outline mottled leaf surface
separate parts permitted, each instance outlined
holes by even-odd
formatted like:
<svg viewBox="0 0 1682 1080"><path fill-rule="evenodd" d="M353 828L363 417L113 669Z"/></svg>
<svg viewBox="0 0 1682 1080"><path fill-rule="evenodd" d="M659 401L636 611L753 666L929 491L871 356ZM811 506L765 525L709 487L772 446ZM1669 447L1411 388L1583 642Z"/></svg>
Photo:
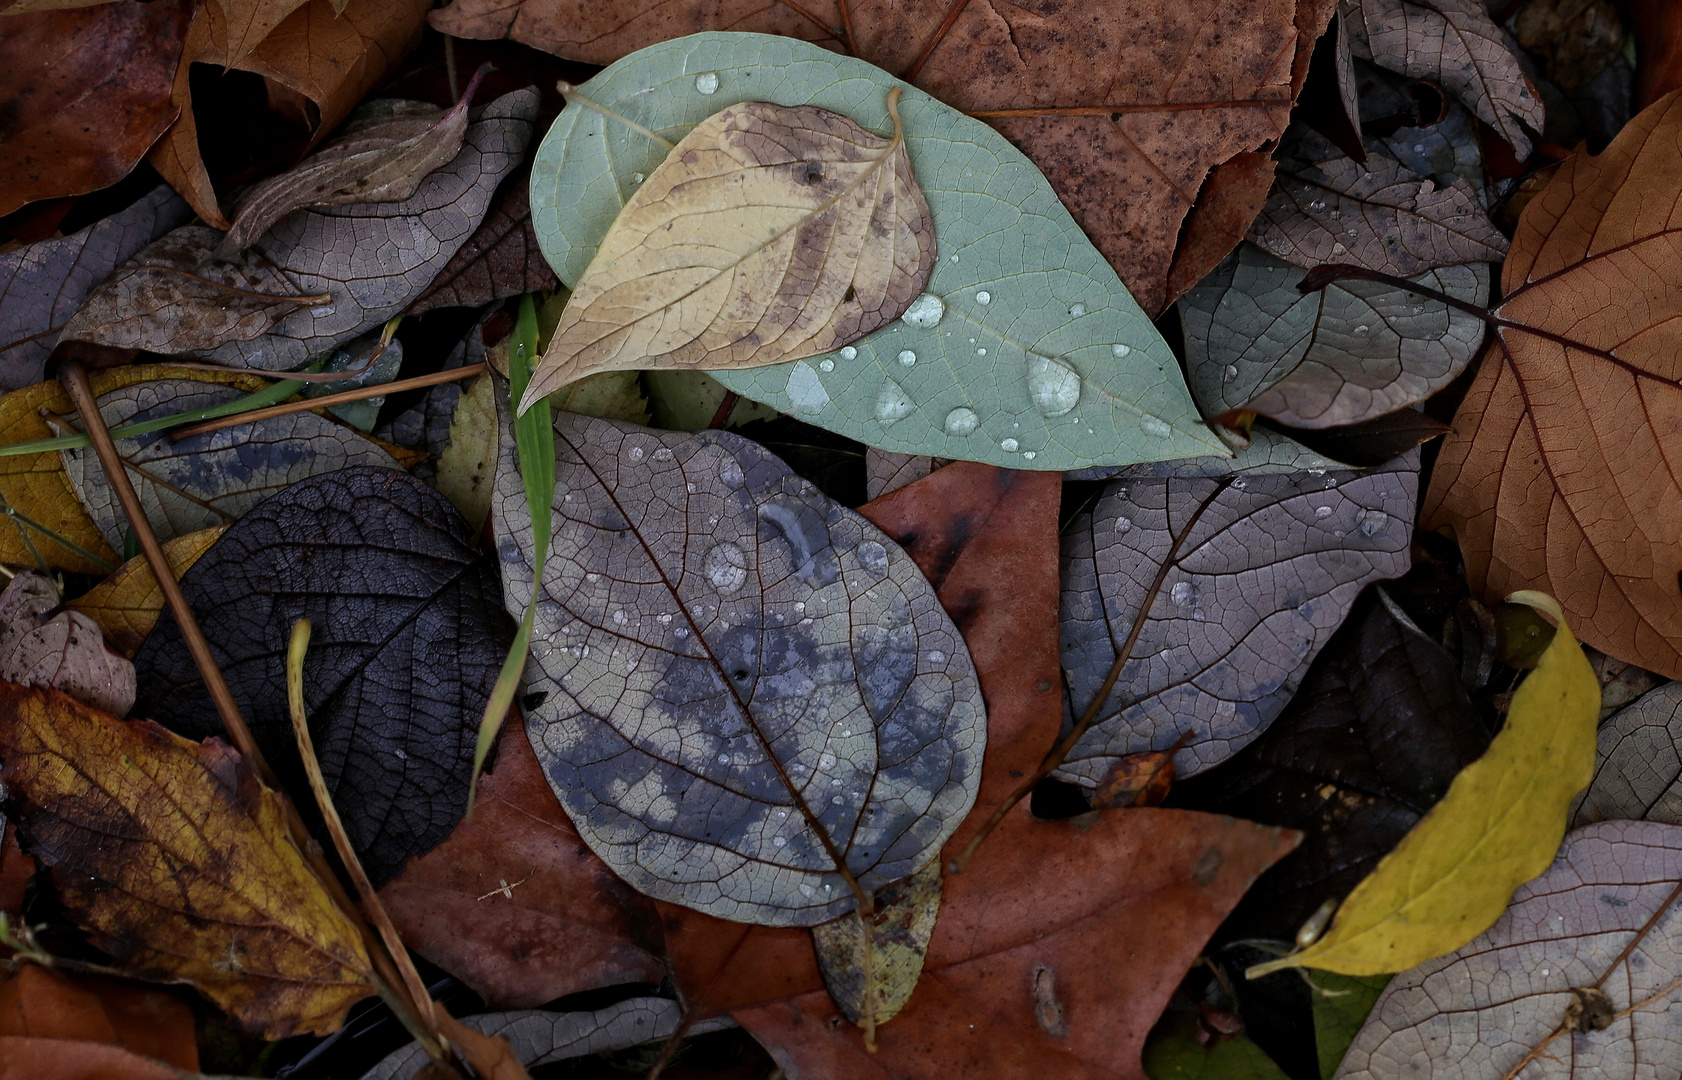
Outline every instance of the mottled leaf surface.
<svg viewBox="0 0 1682 1080"><path fill-rule="evenodd" d="M1400 576L1407 569L1418 469L1416 453L1378 469L1195 479L1162 478L1114 480L1091 511L1080 515L1065 535L1061 635L1071 714L1079 716L1088 708L1145 605L1144 623L1113 691L1058 775L1089 786L1097 784L1121 755L1166 747L1188 729L1194 738L1174 759L1180 775L1191 776L1224 760L1256 737L1277 715L1367 582ZM1150 589L1166 559L1170 565L1157 590Z"/></svg>
<svg viewBox="0 0 1682 1080"><path fill-rule="evenodd" d="M285 697L284 658L290 628L301 616L311 618L315 630L304 674L304 697L322 770L356 850L376 885L394 877L408 857L429 850L449 834L464 810L476 725L514 631L502 611L493 561L474 550L470 530L444 497L420 481L393 469L355 468L316 476L293 485L247 512L182 578L182 587L265 755L283 778L303 783ZM222 728L172 616L166 614L136 656L141 696L135 712L199 737Z"/></svg>
<svg viewBox="0 0 1682 1080"><path fill-rule="evenodd" d="M824 983L839 1010L850 1021L861 1025L869 1014L877 1025L885 1023L899 1013L917 987L940 906L942 869L938 858L905 880L885 886L874 899L877 906L867 925L871 941L867 952L864 941L866 924L857 911L812 928L813 944Z"/></svg>
<svg viewBox="0 0 1682 1080"><path fill-rule="evenodd" d="M0 678L24 686L58 689L82 702L118 716L126 714L135 698L135 670L128 660L107 648L97 624L85 614L64 609L57 587L40 573L25 571L15 575L0 594Z"/></svg>
<svg viewBox="0 0 1682 1080"><path fill-rule="evenodd" d="M911 164L934 218L938 259L925 291L900 320L832 354L748 371L719 371L718 381L738 393L877 448L1021 468L1056 470L1205 454L1224 456L1227 450L1203 426L1180 380L1175 359L1148 319L1030 161L991 128L908 86L900 106ZM827 108L877 132L891 129L885 94L900 83L882 70L802 42L756 35L707 33L654 45L618 62L580 88L581 93L672 140L731 103L762 100ZM543 252L566 283L576 285L642 174L652 174L666 150L645 135L589 109L568 108L545 138L533 167L532 210Z"/></svg>
<svg viewBox="0 0 1682 1080"><path fill-rule="evenodd" d="M1682 683L1671 682L1652 690L1604 722L1599 731L1594 778L1573 807L1572 825L1581 826L1608 819L1633 819L1682 824Z"/></svg>
<svg viewBox="0 0 1682 1080"><path fill-rule="evenodd" d="M1673 904L1675 883L1682 874L1682 827L1652 822L1608 821L1582 828L1568 836L1551 866L1539 877L1518 889L1505 913L1488 931L1452 955L1430 960L1392 979L1335 1075L1340 1080L1386 1080L1401 1075L1427 1080L1480 1080L1507 1075L1560 1026L1574 987L1599 986L1617 1011L1645 1005L1602 1030L1563 1034L1520 1071L1516 1080L1588 1080L1660 1077L1682 1057L1682 1040L1674 1024L1675 981L1682 972L1682 910ZM1643 936L1639 931L1656 915L1658 919Z"/></svg>
<svg viewBox="0 0 1682 1080"><path fill-rule="evenodd" d="M128 207L67 236L43 239L0 256L0 389L13 390L40 381L45 360L58 339L60 331L92 291L118 265L128 260L146 245L189 218L188 206L166 186L159 186Z"/></svg>
<svg viewBox="0 0 1682 1080"><path fill-rule="evenodd" d="M723 917L779 925L812 925L850 911L854 899L830 852L871 892L929 863L974 801L985 738L985 711L968 651L916 565L866 520L828 499L759 446L726 432L667 433L558 413L554 528L527 668L527 731L552 786L592 849L641 892ZM530 525L511 435L504 433L493 514L505 593L512 606L532 594Z"/></svg>
<svg viewBox="0 0 1682 1080"><path fill-rule="evenodd" d="M1304 271L1246 242L1180 301L1190 383L1197 401L1212 415L1250 409L1294 427L1321 428L1362 422L1421 401L1457 378L1484 338L1484 323L1474 315L1386 284L1346 279L1304 296L1296 287ZM1489 270L1486 264L1429 269L1414 281L1476 305L1488 301Z"/></svg>
<svg viewBox="0 0 1682 1080"><path fill-rule="evenodd" d="M149 522L161 540L231 522L270 495L308 477L354 466L397 467L389 452L350 427L313 413L303 412L260 420L173 442L167 429L116 441ZM98 398L101 414L109 428L231 402L244 395L234 388L181 379L163 379L114 390ZM121 550L128 523L93 449L61 450L66 473L78 498L112 550Z"/></svg>
<svg viewBox="0 0 1682 1080"><path fill-rule="evenodd" d="M1455 775L1483 753L1489 737L1462 684L1457 664L1378 589L1366 594L1314 662L1294 697L1258 740L1227 762L1174 787L1169 805L1227 814L1304 831L1304 843L1258 880L1223 927L1223 938L1259 937L1289 940L1323 901L1345 896L1446 792Z"/></svg>
<svg viewBox="0 0 1682 1080"><path fill-rule="evenodd" d="M1543 107L1481 0L1341 0L1339 16L1350 24L1352 54L1413 78L1432 80L1458 96L1480 119L1494 128L1512 147L1521 162L1530 155L1531 143L1523 128L1541 132L1544 118Z"/></svg>
<svg viewBox="0 0 1682 1080"><path fill-rule="evenodd" d="M479 307L520 293L553 290L559 282L542 255L532 226L529 199L529 171L522 170L507 177L479 226L406 310L415 316L438 307Z"/></svg>

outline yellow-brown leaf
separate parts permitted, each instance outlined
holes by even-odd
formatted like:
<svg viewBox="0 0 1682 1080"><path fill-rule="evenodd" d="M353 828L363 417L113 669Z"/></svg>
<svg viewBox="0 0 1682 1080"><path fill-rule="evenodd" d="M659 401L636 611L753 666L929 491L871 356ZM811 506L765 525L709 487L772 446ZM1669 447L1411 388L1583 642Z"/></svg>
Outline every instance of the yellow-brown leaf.
<svg viewBox="0 0 1682 1080"><path fill-rule="evenodd" d="M108 644L131 659L156 622L164 603L162 591L144 556L137 556L125 563L111 576L66 606L90 617L98 624ZM177 579L188 570L228 527L221 525L173 538L163 544L164 553Z"/></svg>
<svg viewBox="0 0 1682 1080"><path fill-rule="evenodd" d="M47 870L67 910L121 966L148 980L189 982L246 1027L271 1040L302 1032L324 1034L337 1029L348 1006L373 992L368 958L357 930L336 907L290 840L280 804L233 749L214 739L196 745L150 722L123 722L60 693L0 682L0 777L10 789L24 846Z"/></svg>

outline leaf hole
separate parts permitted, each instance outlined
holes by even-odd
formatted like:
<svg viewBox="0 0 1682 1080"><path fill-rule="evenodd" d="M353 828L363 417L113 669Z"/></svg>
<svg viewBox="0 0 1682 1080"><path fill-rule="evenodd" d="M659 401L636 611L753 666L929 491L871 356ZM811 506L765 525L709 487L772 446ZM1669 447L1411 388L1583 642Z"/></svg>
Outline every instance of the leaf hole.
<svg viewBox="0 0 1682 1080"><path fill-rule="evenodd" d="M849 286L844 295L843 302L853 302L856 298L856 288L850 285Z"/></svg>

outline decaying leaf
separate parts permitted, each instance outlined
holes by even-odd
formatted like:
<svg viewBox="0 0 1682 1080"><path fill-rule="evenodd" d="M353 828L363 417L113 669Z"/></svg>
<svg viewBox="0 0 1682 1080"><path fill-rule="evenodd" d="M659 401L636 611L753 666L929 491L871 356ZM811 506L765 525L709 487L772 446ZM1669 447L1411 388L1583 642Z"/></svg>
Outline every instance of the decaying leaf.
<svg viewBox="0 0 1682 1080"><path fill-rule="evenodd" d="M811 106L786 107L754 101L731 105L692 128L626 201L579 280L520 407L590 373L629 368L739 368L763 366L834 351L898 319L922 293L936 258L933 219L912 172L898 107L898 87L886 94L893 134L883 138L841 114Z"/></svg>
<svg viewBox="0 0 1682 1080"><path fill-rule="evenodd" d="M31 854L48 869L61 901L99 946L126 969L152 980L189 982L243 1025L272 1039L303 1032L327 1033L337 1028L348 1005L374 992L362 940L293 847L277 797L262 787L238 754L217 739L196 745L149 722L124 723L54 691L27 689L0 681L0 772L19 811L19 830Z"/></svg>
<svg viewBox="0 0 1682 1080"><path fill-rule="evenodd" d="M980 769L986 716L968 652L914 563L868 522L830 500L760 447L726 432L666 433L563 413L556 417L555 527L539 600L527 679L527 731L552 786L592 849L640 892L723 917L775 925L810 925L835 918L854 907L853 883L871 892L928 864L972 804ZM530 516L505 423L493 516L506 600L513 612L532 591Z"/></svg>
<svg viewBox="0 0 1682 1080"><path fill-rule="evenodd" d="M164 606L162 591L145 557L141 554L124 563L116 572L81 596L68 602L66 606L91 618L98 625L108 645L131 659L155 623ZM227 526L217 526L173 538L163 544L166 559L178 578L221 536Z"/></svg>
<svg viewBox="0 0 1682 1080"><path fill-rule="evenodd" d="M1423 400L1458 378L1484 338L1485 324L1474 315L1387 284L1356 280L1338 281L1306 296L1296 288L1303 271L1247 242L1181 300L1180 310L1185 332L1188 378L1195 397L1209 413L1223 417L1246 409L1296 427L1321 428L1364 422ZM1485 263L1428 270L1412 280L1475 305L1488 300L1489 270Z"/></svg>
<svg viewBox="0 0 1682 1080"><path fill-rule="evenodd" d="M395 467L397 463L383 448L354 429L314 413L302 412L259 420L176 441L164 430L117 440L117 449L158 539L167 539L231 522L270 495L308 477L356 466ZM163 379L120 388L99 396L99 410L109 428L228 403L242 396L239 390L185 379ZM61 450L65 471L78 498L111 549L120 551L128 522L93 449Z"/></svg>
<svg viewBox="0 0 1682 1080"><path fill-rule="evenodd" d="M1258 881L1223 927L1223 937L1290 940L1324 902L1345 897L1447 792L1455 776L1484 752L1490 739L1464 688L1456 664L1441 647L1424 635L1380 587L1362 599L1310 668L1295 696L1259 739L1231 760L1174 788L1172 806L1223 813L1304 831L1304 843Z"/></svg>
<svg viewBox="0 0 1682 1080"><path fill-rule="evenodd" d="M0 156L0 216L34 200L91 192L115 183L129 172L177 116L177 109L170 99L170 85L194 5L188 0L164 0L149 4L112 3L81 10L7 14L0 40L0 99L6 100L5 153Z"/></svg>
<svg viewBox="0 0 1682 1080"><path fill-rule="evenodd" d="M656 921L651 905L587 849L551 792L523 731L513 725L500 739L493 766L481 777L473 814L432 851L411 861L379 893L406 945L472 987L493 1008L531 1008L570 994L623 983L657 983L665 976Z"/></svg>
<svg viewBox="0 0 1682 1080"><path fill-rule="evenodd" d="M425 289L408 307L407 312L413 316L441 307L478 307L522 293L554 290L559 281L541 254L531 220L529 200L529 170L521 170L507 177L479 226Z"/></svg>
<svg viewBox="0 0 1682 1080"><path fill-rule="evenodd" d="M1608 819L1630 819L1682 824L1682 683L1672 682L1654 689L1614 715L1600 727L1594 778L1573 807L1572 826L1577 827Z"/></svg>
<svg viewBox="0 0 1682 1080"><path fill-rule="evenodd" d="M900 320L821 358L714 374L729 390L877 448L1019 468L1053 470L1229 452L1203 425L1179 379L1177 361L1149 321L1031 163L988 126L918 91L907 91L899 106L906 145L933 217L940 254L925 289ZM642 127L637 129L589 108L567 108L546 136L533 165L532 218L545 254L565 283L578 283L617 216L668 154L643 128L673 141L726 105L762 100L828 109L877 132L891 128L885 96L901 84L879 68L801 42L744 34L705 33L655 45L618 62L580 88L581 95Z"/></svg>
<svg viewBox="0 0 1682 1080"><path fill-rule="evenodd" d="M167 991L134 985L109 978L55 971L30 963L20 965L12 976L0 984L0 1041L18 1037L57 1041L71 1040L120 1045L148 1058L158 1059L184 1071L195 1072L200 1068L193 1015L185 1003ZM42 1075L28 1072L0 1043L0 1077ZM76 1049L61 1045L60 1052L71 1057Z"/></svg>
<svg viewBox="0 0 1682 1080"><path fill-rule="evenodd" d="M304 672L304 696L321 767L358 855L377 886L397 875L407 858L431 849L448 836L463 812L476 724L513 632L501 608L492 558L473 549L473 535L443 495L398 470L363 467L322 474L291 485L243 515L182 578L181 586L263 752L285 782L302 777L285 695L284 650L292 624L307 616L315 629L310 662ZM166 613L135 657L141 691L136 714L157 717L183 732L203 736L220 730L220 722L172 615Z"/></svg>
<svg viewBox="0 0 1682 1080"><path fill-rule="evenodd" d="M498 446L496 384L490 376L480 376L458 397L454 415L450 422L446 446L438 458L435 484L475 530L484 523L491 507Z"/></svg>
<svg viewBox="0 0 1682 1080"><path fill-rule="evenodd" d="M159 186L130 206L67 236L44 239L0 256L0 390L18 389L41 380L44 364L63 327L92 291L118 265L128 260L149 243L188 219L188 208L167 186Z"/></svg>
<svg viewBox="0 0 1682 1080"><path fill-rule="evenodd" d="M664 998L631 998L600 1010L561 1013L533 1010L487 1013L461 1018L461 1023L478 1032L507 1039L517 1058L528 1068L560 1061L624 1049L666 1038L677 1030L684 1016L680 1003ZM362 1080L410 1080L418 1075L429 1059L417 1043L393 1052L362 1076ZM687 1029L692 1036L733 1026L729 1020L701 1020Z"/></svg>
<svg viewBox="0 0 1682 1080"><path fill-rule="evenodd" d="M1520 592L1514 600L1538 607L1559 619L1556 634L1537 667L1518 688L1503 727L1482 757L1458 773L1446 794L1340 905L1328 931L1305 949L1251 972L1291 965L1316 967L1351 975L1373 975L1405 970L1461 947L1495 923L1518 887L1549 865L1565 831L1570 803L1592 777L1594 732L1598 715L1599 684L1552 598Z"/></svg>
<svg viewBox="0 0 1682 1080"><path fill-rule="evenodd" d="M999 4L954 4L947 0L807 0L797 7L739 0L634 0L605 8L578 0L460 0L430 18L446 34L481 38L506 36L585 64L609 64L640 48L698 31L725 30L787 35L847 52L902 77L953 107L985 118L1030 157L1148 313L1159 313L1173 298L1168 282L1183 224L1212 169L1280 137L1308 69L1308 59L1335 6L1327 0L1134 0L1120 8L1104 0L1076 0L1043 10ZM685 84L718 64L668 66L664 70ZM1272 176L1250 163L1250 184L1258 200ZM1227 233L1227 247L1238 240L1246 221ZM916 161L926 191L933 186ZM1217 248L1204 270L1225 253ZM1202 274L1184 273L1187 286Z"/></svg>
<svg viewBox="0 0 1682 1080"><path fill-rule="evenodd" d="M1433 80L1458 96L1479 118L1496 129L1512 147L1520 161L1530 156L1531 142L1524 128L1540 132L1543 125L1543 106L1490 17L1483 0L1341 0L1339 18L1349 21L1353 54L1413 78Z"/></svg>
<svg viewBox="0 0 1682 1080"><path fill-rule="evenodd" d="M340 133L295 167L254 184L241 198L233 223L223 240L223 251L243 251L283 216L299 208L406 201L429 174L453 160L461 148L468 121L468 107L483 72L478 73L461 99L448 111L422 102L393 99L372 100L353 113Z"/></svg>
<svg viewBox="0 0 1682 1080"><path fill-rule="evenodd" d="M1662 1076L1682 1052L1673 1017L1682 961L1682 928L1674 885L1682 873L1682 827L1652 822L1608 821L1572 832L1545 873L1519 889L1496 925L1454 954L1428 961L1392 979L1342 1063L1336 1080L1390 1080L1402 1070L1426 1080L1483 1080L1504 1076L1522 1080L1597 1080L1608 1077ZM1597 988L1612 1005L1610 1023L1580 1031L1562 1031L1576 988Z"/></svg>
<svg viewBox="0 0 1682 1080"><path fill-rule="evenodd" d="M1181 776L1191 776L1220 762L1254 739L1285 706L1314 657L1339 625L1362 588L1371 581L1400 576L1406 569L1417 478L1416 453L1373 471L1113 480L1091 511L1081 514L1065 533L1061 637L1070 713L1078 717L1088 709L1137 622L1141 627L1113 691L1057 775L1090 787L1098 783L1120 755L1168 747L1187 730L1196 733L1174 761Z"/></svg>
<svg viewBox="0 0 1682 1080"><path fill-rule="evenodd" d="M47 577L26 570L15 575L0 594L0 678L23 686L56 689L98 709L119 716L125 715L135 700L135 672L132 664L106 647L97 623L80 612L64 610L57 587Z"/></svg>
<svg viewBox="0 0 1682 1080"><path fill-rule="evenodd" d="M1423 528L1452 527L1460 544L1472 590L1490 600L1515 588L1540 588L1556 596L1585 642L1618 658L1672 677L1682 676L1682 606L1677 603L1678 575L1682 570L1682 485L1667 463L1682 453L1682 429L1670 421L1682 402L1682 253L1678 252L1676 214L1682 203L1682 171L1675 168L1677 140L1682 139L1682 94L1672 93L1631 121L1600 156L1576 155L1562 164L1547 187L1525 207L1503 274L1502 326L1455 418L1455 430L1444 442L1421 515Z"/></svg>
<svg viewBox="0 0 1682 1080"><path fill-rule="evenodd" d="M878 892L868 926L871 942L865 945L866 925L857 911L812 928L814 948L831 999L848 1020L862 1026L869 1015L873 1024L885 1024L902 1010L918 984L940 905L942 872L938 858L903 881L890 884Z"/></svg>
<svg viewBox="0 0 1682 1080"><path fill-rule="evenodd" d="M1517 42L1526 50L1540 57L1546 77L1568 91L1578 89L1588 84L1619 56L1625 36L1617 6L1609 0L1531 0L1518 10L1512 25Z"/></svg>

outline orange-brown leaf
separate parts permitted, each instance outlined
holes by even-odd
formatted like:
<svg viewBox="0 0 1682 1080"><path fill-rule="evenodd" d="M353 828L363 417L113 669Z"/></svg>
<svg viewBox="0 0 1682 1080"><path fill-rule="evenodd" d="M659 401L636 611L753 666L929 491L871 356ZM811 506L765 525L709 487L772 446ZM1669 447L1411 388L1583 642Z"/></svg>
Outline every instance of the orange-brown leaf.
<svg viewBox="0 0 1682 1080"><path fill-rule="evenodd" d="M1601 155L1570 158L1523 211L1503 273L1502 318L1533 329L1502 327L1462 405L1438 460L1422 518L1425 529L1450 524L1458 535L1472 588L1493 599L1523 588L1555 594L1582 639L1605 653L1676 678L1682 673L1682 291L1682 90L1668 95L1630 121Z"/></svg>
<svg viewBox="0 0 1682 1080"><path fill-rule="evenodd" d="M197 1073L188 1074L164 1062L142 1056L119 1046L94 1041L54 1039L23 1036L0 1036L0 1080L166 1080L193 1080Z"/></svg>
<svg viewBox="0 0 1682 1080"><path fill-rule="evenodd" d="M188 1071L196 1071L199 1063L192 1011L178 998L167 992L97 976L58 973L27 963L0 986L0 1035L83 1040L117 1045Z"/></svg>

